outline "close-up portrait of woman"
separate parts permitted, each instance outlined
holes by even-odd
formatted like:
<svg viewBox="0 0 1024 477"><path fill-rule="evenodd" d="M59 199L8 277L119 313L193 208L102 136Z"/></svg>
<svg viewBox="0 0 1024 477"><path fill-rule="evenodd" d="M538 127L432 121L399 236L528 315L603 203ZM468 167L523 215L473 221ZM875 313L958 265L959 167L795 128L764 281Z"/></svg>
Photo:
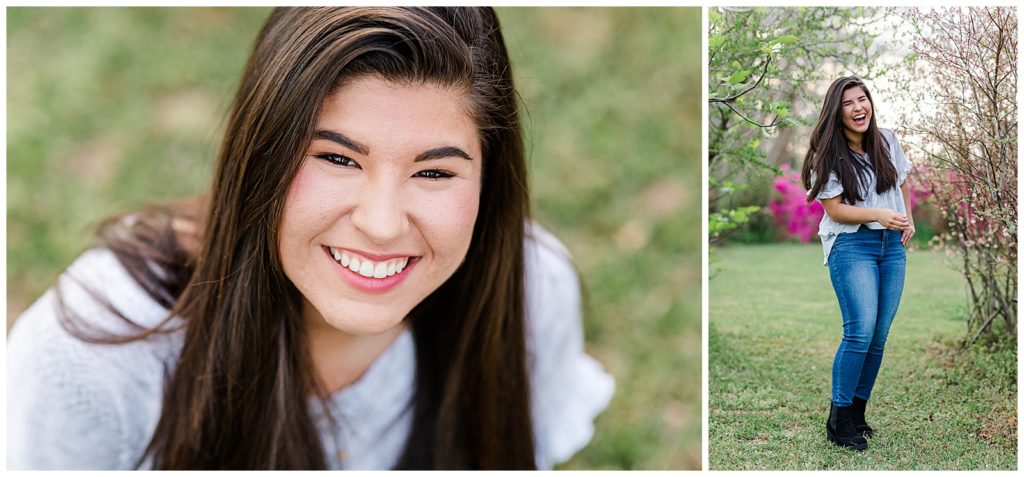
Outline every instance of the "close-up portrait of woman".
<svg viewBox="0 0 1024 477"><path fill-rule="evenodd" d="M8 12L8 231L7 460L10 469L431 469L700 468L700 275L699 62L684 67L677 42L687 43L685 58L700 58L699 10L420 8L355 7L252 9L15 9ZM617 35L650 30L624 42Z"/></svg>

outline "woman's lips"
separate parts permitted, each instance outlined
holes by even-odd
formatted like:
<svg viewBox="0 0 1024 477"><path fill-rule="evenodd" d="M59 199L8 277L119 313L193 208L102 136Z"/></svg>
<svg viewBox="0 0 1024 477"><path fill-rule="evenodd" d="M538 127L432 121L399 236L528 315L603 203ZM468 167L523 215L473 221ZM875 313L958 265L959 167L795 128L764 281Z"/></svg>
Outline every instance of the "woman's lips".
<svg viewBox="0 0 1024 477"><path fill-rule="evenodd" d="M325 253L329 259L337 265L342 276L346 281L358 289L369 292L381 293L391 290L404 280L418 261L420 257L391 255L388 259L375 261L363 255L347 250L324 246Z"/></svg>
<svg viewBox="0 0 1024 477"><path fill-rule="evenodd" d="M379 279L394 275L401 272L407 265L411 257L399 255L392 255L385 259L383 258L375 260L366 256L342 249L340 250L332 247L328 247L333 259L343 266L360 275L367 278L375 278Z"/></svg>

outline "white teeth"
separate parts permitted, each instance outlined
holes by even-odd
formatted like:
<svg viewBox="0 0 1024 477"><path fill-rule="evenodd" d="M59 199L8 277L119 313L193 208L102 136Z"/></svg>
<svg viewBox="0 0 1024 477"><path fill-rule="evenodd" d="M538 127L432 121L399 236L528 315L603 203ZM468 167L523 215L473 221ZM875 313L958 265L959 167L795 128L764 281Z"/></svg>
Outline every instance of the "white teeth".
<svg viewBox="0 0 1024 477"><path fill-rule="evenodd" d="M366 261L362 263L358 273L363 276L369 278L373 276L374 267L373 263L369 261Z"/></svg>
<svg viewBox="0 0 1024 477"><path fill-rule="evenodd" d="M367 278L382 279L402 272L409 262L409 257L378 262L349 256L347 252L339 251L332 247L329 247L330 252L334 259L344 267Z"/></svg>

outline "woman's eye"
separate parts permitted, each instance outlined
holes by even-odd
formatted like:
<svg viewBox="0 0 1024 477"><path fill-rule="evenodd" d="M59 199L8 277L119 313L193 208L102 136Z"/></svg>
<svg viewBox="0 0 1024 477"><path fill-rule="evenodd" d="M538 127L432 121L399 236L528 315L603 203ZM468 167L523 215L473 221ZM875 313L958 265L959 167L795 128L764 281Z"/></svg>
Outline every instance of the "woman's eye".
<svg viewBox="0 0 1024 477"><path fill-rule="evenodd" d="M417 177L421 177L429 179L436 180L454 177L456 175L449 172L442 170L434 169L417 172L414 176Z"/></svg>
<svg viewBox="0 0 1024 477"><path fill-rule="evenodd" d="M359 164L352 159L348 157L342 155L332 154L321 154L319 155L315 156L326 161L332 164L345 167L353 167L360 168Z"/></svg>

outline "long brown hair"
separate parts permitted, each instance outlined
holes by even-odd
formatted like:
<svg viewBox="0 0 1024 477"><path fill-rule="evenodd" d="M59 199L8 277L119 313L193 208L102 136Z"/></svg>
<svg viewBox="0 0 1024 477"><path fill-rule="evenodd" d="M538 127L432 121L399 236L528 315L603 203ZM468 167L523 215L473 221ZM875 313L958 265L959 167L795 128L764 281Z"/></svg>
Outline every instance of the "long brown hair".
<svg viewBox="0 0 1024 477"><path fill-rule="evenodd" d="M324 99L343 82L369 74L408 84L434 83L465 91L480 133L484 159L480 207L467 257L455 274L413 310L408 318L416 344L417 361L412 428L398 468L535 468L524 333L524 224L529 214L524 151L512 74L498 19L490 8L284 8L274 10L259 35L231 109L207 206L198 216L198 253L188 254L171 226L176 214L167 208L151 209L129 224L122 220L110 222L100 236L155 300L172 306L171 315L185 319L184 346L167 384L161 417L144 456L160 469L322 469L326 464L319 436L306 404L310 394L326 398L315 377L300 314L301 296L282 271L277 243L285 195L312 135Z"/></svg>
<svg viewBox="0 0 1024 477"><path fill-rule="evenodd" d="M898 175L890 159L887 141L876 124L874 102L867 87L861 79L855 76L846 76L833 81L826 94L817 123L811 134L810 146L805 156L801 176L804 188L810 191L807 197L808 202L815 200L829 178L831 171L835 173L843 188L843 201L851 205L861 201L873 175L876 181L876 191L880 194L896 186ZM844 92L855 87L861 87L873 107L867 131L862 136L862 150L867 153L870 163L858 157L851 151L844 133L842 100Z"/></svg>

